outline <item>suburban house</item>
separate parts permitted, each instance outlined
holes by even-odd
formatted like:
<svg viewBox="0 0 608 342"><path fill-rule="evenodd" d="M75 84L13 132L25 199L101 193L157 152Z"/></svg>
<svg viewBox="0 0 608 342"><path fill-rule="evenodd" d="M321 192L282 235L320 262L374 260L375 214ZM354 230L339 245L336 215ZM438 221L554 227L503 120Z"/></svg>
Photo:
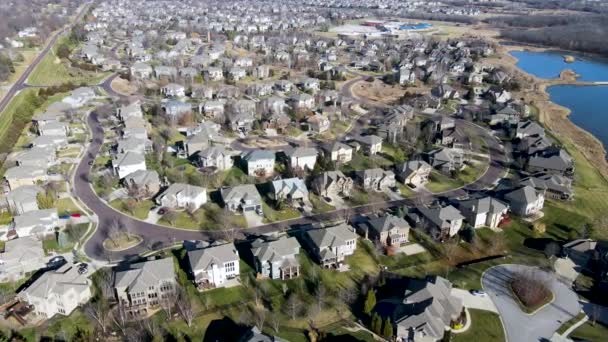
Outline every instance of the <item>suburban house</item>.
<svg viewBox="0 0 608 342"><path fill-rule="evenodd" d="M569 178L564 176L549 174L541 174L539 175L535 175L521 180L520 185L528 185L540 192L544 192L545 197L558 200L571 200L574 195L574 191L572 187L572 180Z"/></svg>
<svg viewBox="0 0 608 342"><path fill-rule="evenodd" d="M4 174L4 178L8 184L11 191L16 189L22 186L35 185L39 183L44 183L48 178L47 172L45 168L34 166L15 166L7 169Z"/></svg>
<svg viewBox="0 0 608 342"><path fill-rule="evenodd" d="M34 272L46 266L46 262L45 253L43 248L42 241L33 237L24 237L11 240L5 242L4 252L0 253L0 282L15 282L25 277L30 273Z"/></svg>
<svg viewBox="0 0 608 342"><path fill-rule="evenodd" d="M464 150L457 148L441 148L428 152L427 155L428 161L431 166L445 174L449 175L453 172L459 171L465 168L465 161Z"/></svg>
<svg viewBox="0 0 608 342"><path fill-rule="evenodd" d="M425 230L434 238L438 240L442 240L445 238L455 236L461 228L463 223L464 217L457 209L450 205L445 206L433 207L430 208L422 206L416 208L420 214L418 224L420 226Z"/></svg>
<svg viewBox="0 0 608 342"><path fill-rule="evenodd" d="M313 181L313 189L318 195L331 198L337 196L348 196L353 188L353 180L345 175L340 171L328 171L316 177Z"/></svg>
<svg viewBox="0 0 608 342"><path fill-rule="evenodd" d="M484 227L497 228L501 222L506 216L509 209L507 205L491 197L483 197L483 198L460 201L458 205L460 211L470 225L475 228Z"/></svg>
<svg viewBox="0 0 608 342"><path fill-rule="evenodd" d="M240 272L239 263L240 262L238 252L235 246L231 243L216 245L188 251L187 255L193 280L198 289L204 289L224 286L227 280L238 277Z"/></svg>
<svg viewBox="0 0 608 342"><path fill-rule="evenodd" d="M539 191L528 185L526 185L506 194L505 199L509 204L511 212L523 217L527 217L539 215L541 213L544 206L544 198L545 200L544 192Z"/></svg>
<svg viewBox="0 0 608 342"><path fill-rule="evenodd" d="M116 175L121 179L122 179L133 172L140 170L146 170L146 164L144 155L140 153L132 152L127 152L116 155L112 160L112 167Z"/></svg>
<svg viewBox="0 0 608 342"><path fill-rule="evenodd" d="M214 168L217 170L222 171L227 170L233 167L234 163L232 156L232 153L222 146L211 146L201 150L197 155L199 166L205 168Z"/></svg>
<svg viewBox="0 0 608 342"><path fill-rule="evenodd" d="M544 136L545 132L544 128L534 121L529 120L527 121L522 121L518 122L515 131L515 138L522 139L531 136Z"/></svg>
<svg viewBox="0 0 608 342"><path fill-rule="evenodd" d="M313 170L316 163L318 153L316 149L312 148L302 147L298 147L291 150L285 153L289 159L289 164L291 168L296 169L309 170Z"/></svg>
<svg viewBox="0 0 608 342"><path fill-rule="evenodd" d="M353 148L350 146L340 142L336 142L323 146L324 151L330 158L330 160L339 163L347 163L351 161L353 156Z"/></svg>
<svg viewBox="0 0 608 342"><path fill-rule="evenodd" d="M29 286L18 294L18 297L33 306L36 314L46 318L50 318L57 314L68 316L79 306L88 302L92 296L90 288L91 284L86 274L80 274L76 265L70 264L66 264L56 270L45 272Z"/></svg>
<svg viewBox="0 0 608 342"><path fill-rule="evenodd" d="M207 191L205 188L183 183L173 183L156 198L156 202L163 207L174 209L181 209L196 210L198 209L207 202Z"/></svg>
<svg viewBox="0 0 608 342"><path fill-rule="evenodd" d="M261 215L262 211L262 199L257 189L254 184L247 184L226 188L222 188L220 191L223 202L228 209L234 212L240 211L245 212L255 212Z"/></svg>
<svg viewBox="0 0 608 342"><path fill-rule="evenodd" d="M246 153L242 159L244 160L246 167L247 174L250 176L256 176L263 177L272 175L274 172L275 158L275 154L273 151L265 150L254 150Z"/></svg>
<svg viewBox="0 0 608 342"><path fill-rule="evenodd" d="M541 172L567 176L571 176L574 171L574 163L571 157L564 149L555 147L550 147L535 155L530 157L526 166L526 171L533 173Z"/></svg>
<svg viewBox="0 0 608 342"><path fill-rule="evenodd" d="M122 180L123 184L130 194L135 196L133 197L149 198L153 196L159 192L161 184L159 175L157 171L153 170L138 170L129 174Z"/></svg>
<svg viewBox="0 0 608 342"><path fill-rule="evenodd" d="M55 228L59 226L59 220L56 208L51 208L49 209L45 209L29 211L14 217L8 233L10 235L12 230L17 236L22 237L31 236L42 237L54 234Z"/></svg>
<svg viewBox="0 0 608 342"><path fill-rule="evenodd" d="M356 177L361 185L362 185L363 189L368 191L370 190L382 192L388 190L396 186L395 175L392 171L388 170L384 170L380 168L376 168L356 172Z"/></svg>
<svg viewBox="0 0 608 342"><path fill-rule="evenodd" d="M415 187L423 186L428 182L429 178L432 168L429 164L424 161L420 160L412 160L403 163L397 166L396 179L400 181L405 184L411 185Z"/></svg>
<svg viewBox="0 0 608 342"><path fill-rule="evenodd" d="M6 196L7 207L13 212L20 215L26 212L30 211L39 210L37 199L37 195L43 192L43 190L40 186L36 185L26 185L9 192Z"/></svg>
<svg viewBox="0 0 608 342"><path fill-rule="evenodd" d="M383 216L370 217L368 224L369 228L367 232L367 238L378 241L385 246L400 246L409 242L409 236L410 226L408 222L400 217L388 214Z"/></svg>
<svg viewBox="0 0 608 342"><path fill-rule="evenodd" d="M446 330L451 327L451 323L459 318L463 310L463 303L461 299L452 295L452 285L448 280L438 276L434 276L425 280L411 279L408 284L404 296L402 304L395 308L392 319L396 326L396 333L397 339L404 341L437 341L442 339Z"/></svg>
<svg viewBox="0 0 608 342"><path fill-rule="evenodd" d="M374 155L381 151L382 147L382 138L375 135L367 135L363 136L355 136L353 139L355 142L360 144L365 154L370 155Z"/></svg>
<svg viewBox="0 0 608 342"><path fill-rule="evenodd" d="M309 193L305 183L303 179L297 178L288 178L274 181L270 182L271 190L269 193L269 197L274 200L277 201L281 199L285 200L289 202L296 201L308 202L308 197Z"/></svg>
<svg viewBox="0 0 608 342"><path fill-rule="evenodd" d="M306 235L309 246L315 257L322 267L327 268L339 268L344 261L345 257L353 254L356 248L357 236L353 228L346 224L342 224L337 226L326 228L307 230Z"/></svg>
<svg viewBox="0 0 608 342"><path fill-rule="evenodd" d="M330 127L331 123L329 119L325 116L318 113L308 117L306 121L308 125L309 131L319 134L328 131Z"/></svg>
<svg viewBox="0 0 608 342"><path fill-rule="evenodd" d="M127 269L116 270L114 278L114 288L116 297L119 303L123 305L127 313L132 316L136 316L147 315L149 310L159 305L164 301L173 302L176 295L176 288L177 282L173 258L168 258L151 260L130 264Z"/></svg>
<svg viewBox="0 0 608 342"><path fill-rule="evenodd" d="M174 83L170 83L160 88L162 94L167 97L185 97L185 87L179 84Z"/></svg>
<svg viewBox="0 0 608 342"><path fill-rule="evenodd" d="M298 277L300 273L300 264L298 258L300 249L300 245L295 237L289 237L283 236L274 240L268 240L258 239L252 242L252 251L256 272L260 275L272 279L279 279L284 280Z"/></svg>

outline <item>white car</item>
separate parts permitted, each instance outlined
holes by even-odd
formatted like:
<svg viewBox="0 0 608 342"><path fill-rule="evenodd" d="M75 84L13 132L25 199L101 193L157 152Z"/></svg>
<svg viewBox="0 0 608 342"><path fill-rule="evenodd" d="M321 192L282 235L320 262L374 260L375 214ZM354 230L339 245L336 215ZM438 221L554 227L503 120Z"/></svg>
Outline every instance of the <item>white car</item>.
<svg viewBox="0 0 608 342"><path fill-rule="evenodd" d="M486 297L487 295L484 291L480 290L471 290L470 293L474 296L482 297Z"/></svg>

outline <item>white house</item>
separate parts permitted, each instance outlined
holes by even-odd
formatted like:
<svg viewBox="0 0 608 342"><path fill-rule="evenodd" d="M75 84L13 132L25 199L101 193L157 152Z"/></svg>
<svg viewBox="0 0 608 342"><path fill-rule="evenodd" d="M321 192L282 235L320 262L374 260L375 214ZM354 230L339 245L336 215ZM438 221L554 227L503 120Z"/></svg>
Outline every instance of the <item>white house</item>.
<svg viewBox="0 0 608 342"><path fill-rule="evenodd" d="M167 189L158 196L157 203L162 206L175 209L180 208L187 208L195 210L199 208L207 202L207 192L205 188L188 184L180 183L175 183L170 185Z"/></svg>
<svg viewBox="0 0 608 342"><path fill-rule="evenodd" d="M274 173L275 158L275 154L273 151L265 150L255 150L247 153L243 158L246 164L247 172L248 176L268 176Z"/></svg>
<svg viewBox="0 0 608 342"><path fill-rule="evenodd" d="M50 271L45 273L27 288L18 294L18 297L34 306L35 313L46 318L50 318L56 314L69 315L80 305L82 305L89 301L91 297L90 283L85 274L79 274L77 266L72 264L66 264L55 271Z"/></svg>
<svg viewBox="0 0 608 342"><path fill-rule="evenodd" d="M234 163L232 158L232 154L223 147L219 146L211 146L200 151L198 154L199 165L204 168L213 167L220 171L227 170L233 167Z"/></svg>
<svg viewBox="0 0 608 342"><path fill-rule="evenodd" d="M59 220L57 210L55 207L50 209L45 209L26 212L13 218L13 222L10 228L18 237L35 236L46 236L54 233L54 229L59 226Z"/></svg>
<svg viewBox="0 0 608 342"><path fill-rule="evenodd" d="M135 152L127 152L116 155L112 161L112 166L114 171L117 176L121 179L133 172L140 170L146 170L145 158L143 154Z"/></svg>
<svg viewBox="0 0 608 342"><path fill-rule="evenodd" d="M165 86L161 88L161 93L167 97L185 97L185 87L179 84L174 83L170 83Z"/></svg>
<svg viewBox="0 0 608 342"><path fill-rule="evenodd" d="M232 243L217 245L194 250L188 252L188 258L195 285L200 289L224 286L227 280L238 277L240 272L238 251Z"/></svg>
<svg viewBox="0 0 608 342"><path fill-rule="evenodd" d="M544 198L545 200L544 192L539 191L528 185L526 185L505 195L505 200L509 203L511 211L520 216L524 217L537 215L541 213L544 206Z"/></svg>
<svg viewBox="0 0 608 342"><path fill-rule="evenodd" d="M313 170L316 163L318 153L316 149L303 147L299 147L286 152L287 157L289 157L290 166L294 169Z"/></svg>
<svg viewBox="0 0 608 342"><path fill-rule="evenodd" d="M466 221L475 228L484 227L497 228L501 221L508 211L508 206L505 204L491 197L483 197L485 198L465 200L459 203L459 208Z"/></svg>

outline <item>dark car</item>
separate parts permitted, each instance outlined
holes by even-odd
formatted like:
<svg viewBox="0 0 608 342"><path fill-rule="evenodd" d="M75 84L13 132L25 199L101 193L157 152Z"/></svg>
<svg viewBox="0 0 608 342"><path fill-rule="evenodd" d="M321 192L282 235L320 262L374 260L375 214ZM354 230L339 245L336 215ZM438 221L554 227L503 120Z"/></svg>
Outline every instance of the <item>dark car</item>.
<svg viewBox="0 0 608 342"><path fill-rule="evenodd" d="M60 267L67 263L66 259L62 256L56 256L52 258L51 258L47 264L47 266L51 268L55 268L55 269Z"/></svg>

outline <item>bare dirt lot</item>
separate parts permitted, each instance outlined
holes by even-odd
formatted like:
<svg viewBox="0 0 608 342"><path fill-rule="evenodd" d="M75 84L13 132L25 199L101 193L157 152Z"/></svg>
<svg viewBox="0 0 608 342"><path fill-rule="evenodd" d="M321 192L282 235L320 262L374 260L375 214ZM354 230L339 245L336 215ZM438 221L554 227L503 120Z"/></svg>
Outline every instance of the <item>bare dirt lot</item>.
<svg viewBox="0 0 608 342"><path fill-rule="evenodd" d="M368 99L372 101L388 104L394 103L397 100L405 93L405 89L398 85L389 85L375 78L373 82L359 82L353 85L352 92L356 96Z"/></svg>

